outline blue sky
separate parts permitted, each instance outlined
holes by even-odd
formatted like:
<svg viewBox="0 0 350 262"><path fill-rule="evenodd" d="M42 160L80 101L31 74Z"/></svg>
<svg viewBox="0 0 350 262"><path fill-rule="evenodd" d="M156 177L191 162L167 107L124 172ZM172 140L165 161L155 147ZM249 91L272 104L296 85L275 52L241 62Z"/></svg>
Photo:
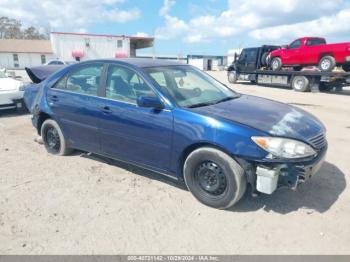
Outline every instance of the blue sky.
<svg viewBox="0 0 350 262"><path fill-rule="evenodd" d="M264 44L287 44L295 38L301 36L314 35L326 37L330 42L343 41L350 41L350 0L205 0L60 0L0 0L0 15L20 19L25 26L34 25L44 30L109 34L141 35L156 36L155 53L161 55L211 54L222 55L227 54L228 50L233 49ZM139 54L152 54L152 49L139 50Z"/></svg>

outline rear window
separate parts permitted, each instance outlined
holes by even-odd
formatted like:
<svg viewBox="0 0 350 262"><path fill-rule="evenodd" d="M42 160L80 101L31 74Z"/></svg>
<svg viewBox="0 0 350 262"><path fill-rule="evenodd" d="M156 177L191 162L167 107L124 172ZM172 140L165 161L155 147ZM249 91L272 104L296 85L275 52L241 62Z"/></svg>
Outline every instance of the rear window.
<svg viewBox="0 0 350 262"><path fill-rule="evenodd" d="M323 44L327 44L326 43L325 39L322 39L317 38L313 39L308 39L306 43L306 46L315 46Z"/></svg>
<svg viewBox="0 0 350 262"><path fill-rule="evenodd" d="M239 59L240 61L255 62L257 53L257 49L244 49L241 54Z"/></svg>

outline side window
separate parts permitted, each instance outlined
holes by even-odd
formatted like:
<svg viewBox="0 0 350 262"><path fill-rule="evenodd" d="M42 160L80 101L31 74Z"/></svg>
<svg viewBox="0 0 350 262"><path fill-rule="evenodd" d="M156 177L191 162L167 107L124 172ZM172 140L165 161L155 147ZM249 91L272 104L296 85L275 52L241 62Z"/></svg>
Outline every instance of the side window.
<svg viewBox="0 0 350 262"><path fill-rule="evenodd" d="M19 61L18 54L13 54L14 67L17 68L19 67Z"/></svg>
<svg viewBox="0 0 350 262"><path fill-rule="evenodd" d="M249 50L251 51L247 52L247 61L250 62L255 62L256 60L256 54L257 54L255 50Z"/></svg>
<svg viewBox="0 0 350 262"><path fill-rule="evenodd" d="M77 93L85 94L90 95L97 95L97 92L101 76L103 65L101 64L92 65L86 66L61 79L54 87L55 88L70 91Z"/></svg>
<svg viewBox="0 0 350 262"><path fill-rule="evenodd" d="M108 70L107 79L106 93L106 97L114 100L129 103L136 104L137 97L142 96L155 96L153 91L138 74L131 70L127 68L120 66L111 65Z"/></svg>
<svg viewBox="0 0 350 262"><path fill-rule="evenodd" d="M293 42L289 47L291 49L299 48L301 45L301 40L297 40Z"/></svg>
<svg viewBox="0 0 350 262"><path fill-rule="evenodd" d="M117 48L122 48L123 46L123 41L121 40L117 40Z"/></svg>
<svg viewBox="0 0 350 262"><path fill-rule="evenodd" d="M308 39L306 43L307 46L315 46L319 45L324 44L326 43L324 39L314 38L316 39Z"/></svg>
<svg viewBox="0 0 350 262"><path fill-rule="evenodd" d="M46 56L45 55L41 55L41 64L45 64L46 62Z"/></svg>
<svg viewBox="0 0 350 262"><path fill-rule="evenodd" d="M240 55L239 60L240 61L244 61L246 59L247 55L247 51L245 50L243 50Z"/></svg>

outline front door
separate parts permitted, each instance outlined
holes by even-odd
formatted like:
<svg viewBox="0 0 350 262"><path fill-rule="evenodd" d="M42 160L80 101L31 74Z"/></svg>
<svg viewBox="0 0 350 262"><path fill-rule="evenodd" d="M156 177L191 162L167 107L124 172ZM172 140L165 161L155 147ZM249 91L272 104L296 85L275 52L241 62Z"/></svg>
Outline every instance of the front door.
<svg viewBox="0 0 350 262"><path fill-rule="evenodd" d="M300 39L299 39L297 40L296 40L289 45L287 49L283 50L285 51L282 61L282 63L285 65L293 65L302 64L302 60L303 54L301 53L301 49L302 43Z"/></svg>
<svg viewBox="0 0 350 262"><path fill-rule="evenodd" d="M152 108L142 108L137 105L136 100L138 96L155 96L156 94L152 88L133 70L125 66L113 65L109 65L106 82L106 98L101 105L104 110L100 125L101 143L101 147L104 154L122 160L130 161L155 168L159 171L165 171L169 169L169 165L172 145L173 121L173 115L171 111L166 109L162 110L156 110Z"/></svg>
<svg viewBox="0 0 350 262"><path fill-rule="evenodd" d="M61 127L70 147L98 153L100 148L100 144L98 130L99 120L102 113L98 106L101 99L98 95L99 85L103 68L103 64L99 63L92 63L94 64L83 65L77 68L55 84L52 88L48 89L47 96L48 102L54 117Z"/></svg>

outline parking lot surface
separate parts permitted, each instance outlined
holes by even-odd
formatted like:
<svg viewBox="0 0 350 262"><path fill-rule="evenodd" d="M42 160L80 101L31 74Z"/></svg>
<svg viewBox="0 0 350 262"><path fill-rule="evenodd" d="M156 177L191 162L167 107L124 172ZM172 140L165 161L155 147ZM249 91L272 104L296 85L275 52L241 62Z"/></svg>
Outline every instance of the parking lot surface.
<svg viewBox="0 0 350 262"><path fill-rule="evenodd" d="M282 189L271 195L264 195L254 199L248 194L232 209L227 211L212 209L201 204L182 186L160 175L126 164L79 152L67 157L50 156L42 146L34 142L35 131L31 125L29 115L19 115L9 112L0 112L0 254L204 254L350 254L350 192L348 187L350 171L350 89L339 93L299 93L285 89L261 87L248 84L231 85L227 83L225 72L213 72L212 75L240 92L264 97L297 106L317 116L326 125L329 148L325 164L317 175L294 191Z"/></svg>

